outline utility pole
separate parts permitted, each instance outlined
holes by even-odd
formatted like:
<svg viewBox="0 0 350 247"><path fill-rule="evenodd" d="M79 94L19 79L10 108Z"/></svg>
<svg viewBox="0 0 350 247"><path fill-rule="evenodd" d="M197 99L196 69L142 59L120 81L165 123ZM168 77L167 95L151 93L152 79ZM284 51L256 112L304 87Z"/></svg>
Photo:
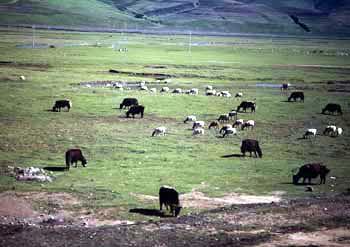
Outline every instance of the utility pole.
<svg viewBox="0 0 350 247"><path fill-rule="evenodd" d="M188 51L191 56L191 49L192 37L192 33L190 30L189 37L189 46Z"/></svg>
<svg viewBox="0 0 350 247"><path fill-rule="evenodd" d="M32 48L35 48L35 25L33 25L32 28Z"/></svg>

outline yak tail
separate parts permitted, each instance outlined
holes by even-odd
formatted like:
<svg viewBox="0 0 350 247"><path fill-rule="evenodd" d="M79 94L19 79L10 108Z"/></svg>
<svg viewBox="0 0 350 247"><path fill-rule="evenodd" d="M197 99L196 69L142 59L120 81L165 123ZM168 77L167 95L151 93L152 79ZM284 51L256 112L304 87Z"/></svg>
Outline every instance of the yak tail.
<svg viewBox="0 0 350 247"><path fill-rule="evenodd" d="M262 154L263 156L262 151L260 147L258 143L256 149L256 150L258 154L259 157L262 158Z"/></svg>

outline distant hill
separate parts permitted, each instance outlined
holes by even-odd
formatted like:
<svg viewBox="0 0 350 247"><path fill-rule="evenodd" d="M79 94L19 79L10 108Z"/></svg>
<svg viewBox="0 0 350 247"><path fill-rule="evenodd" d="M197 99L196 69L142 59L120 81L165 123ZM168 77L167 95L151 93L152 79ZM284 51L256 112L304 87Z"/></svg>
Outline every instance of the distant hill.
<svg viewBox="0 0 350 247"><path fill-rule="evenodd" d="M162 30L175 30L221 32L263 33L286 34L306 34L306 30L297 25L290 16L295 16L312 31L307 34L324 35L350 35L350 1L344 0L291 0L285 1L263 0L145 0L63 0L59 1L51 0L0 0L0 23L5 24L37 24L63 26L84 26L93 27Z"/></svg>

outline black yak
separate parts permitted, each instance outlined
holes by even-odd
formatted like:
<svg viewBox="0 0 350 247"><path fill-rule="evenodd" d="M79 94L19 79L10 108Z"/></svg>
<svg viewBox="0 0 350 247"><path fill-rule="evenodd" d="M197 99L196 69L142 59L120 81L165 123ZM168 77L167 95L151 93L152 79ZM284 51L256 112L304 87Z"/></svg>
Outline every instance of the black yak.
<svg viewBox="0 0 350 247"><path fill-rule="evenodd" d="M135 98L124 98L121 104L120 105L120 109L121 109L135 105L138 105L138 100Z"/></svg>
<svg viewBox="0 0 350 247"><path fill-rule="evenodd" d="M255 156L261 158L262 158L262 151L257 140L250 139L246 139L242 141L241 146L241 152L243 155L244 157L246 152L250 152L250 156L252 156L252 152L254 152Z"/></svg>
<svg viewBox="0 0 350 247"><path fill-rule="evenodd" d="M246 112L247 108L250 108L251 112L255 112L256 107L256 103L255 102L247 101L243 101L237 108L237 112L239 112L242 107L243 109L243 111Z"/></svg>
<svg viewBox="0 0 350 247"><path fill-rule="evenodd" d="M230 114L223 114L222 116L221 114L217 120L220 122L228 122L230 120L229 115Z"/></svg>
<svg viewBox="0 0 350 247"><path fill-rule="evenodd" d="M164 203L165 206L167 210L169 206L170 207L170 211L172 215L172 216L176 217L178 216L180 212L182 207L180 205L179 199L179 195L177 191L174 188L166 186L161 186L159 192L159 197L160 211L162 211L162 207Z"/></svg>
<svg viewBox="0 0 350 247"><path fill-rule="evenodd" d="M341 106L338 104L332 103L330 103L326 105L325 108L322 109L322 114L325 114L327 112L332 114L336 113L342 115L342 113Z"/></svg>
<svg viewBox="0 0 350 247"><path fill-rule="evenodd" d="M131 114L133 118L134 118L136 114L140 114L142 119L144 114L144 109L145 107L141 105L135 105L131 107L126 113L126 117L129 118L130 113Z"/></svg>
<svg viewBox="0 0 350 247"><path fill-rule="evenodd" d="M304 102L304 93L300 91L296 91L298 92L292 92L288 99L288 102L292 101L290 100L297 101L297 99L300 99L300 101Z"/></svg>
<svg viewBox="0 0 350 247"><path fill-rule="evenodd" d="M70 149L66 151L65 155L66 165L66 169L69 170L71 164L75 163L75 167L77 167L77 162L80 161L81 161L83 167L85 167L87 163L87 162L80 149Z"/></svg>
<svg viewBox="0 0 350 247"><path fill-rule="evenodd" d="M68 99L64 99L66 100L57 100L52 108L52 111L56 112L58 111L60 112L62 107L63 108L66 107L68 112L72 106L72 102Z"/></svg>
<svg viewBox="0 0 350 247"><path fill-rule="evenodd" d="M326 175L331 171L328 168L320 163L309 163L311 164L306 164L300 167L298 173L295 175L293 175L293 184L298 184L299 179L302 178L303 178L303 183L305 183L305 180L308 179L310 185L311 181L311 179L320 176L320 184L325 184L326 180Z"/></svg>

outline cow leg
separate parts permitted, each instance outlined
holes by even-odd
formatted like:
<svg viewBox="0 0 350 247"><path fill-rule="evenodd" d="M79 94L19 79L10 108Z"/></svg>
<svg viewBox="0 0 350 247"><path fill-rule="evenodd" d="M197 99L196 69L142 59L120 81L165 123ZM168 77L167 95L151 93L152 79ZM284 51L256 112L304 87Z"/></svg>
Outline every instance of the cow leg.
<svg viewBox="0 0 350 247"><path fill-rule="evenodd" d="M305 182L306 178L304 176L303 180L303 184L305 184Z"/></svg>
<svg viewBox="0 0 350 247"><path fill-rule="evenodd" d="M163 204L160 200L160 211L162 211L162 206Z"/></svg>
<svg viewBox="0 0 350 247"><path fill-rule="evenodd" d="M173 205L170 205L170 210L173 217L175 216L175 209Z"/></svg>
<svg viewBox="0 0 350 247"><path fill-rule="evenodd" d="M252 152L250 150L250 157L252 157Z"/></svg>

